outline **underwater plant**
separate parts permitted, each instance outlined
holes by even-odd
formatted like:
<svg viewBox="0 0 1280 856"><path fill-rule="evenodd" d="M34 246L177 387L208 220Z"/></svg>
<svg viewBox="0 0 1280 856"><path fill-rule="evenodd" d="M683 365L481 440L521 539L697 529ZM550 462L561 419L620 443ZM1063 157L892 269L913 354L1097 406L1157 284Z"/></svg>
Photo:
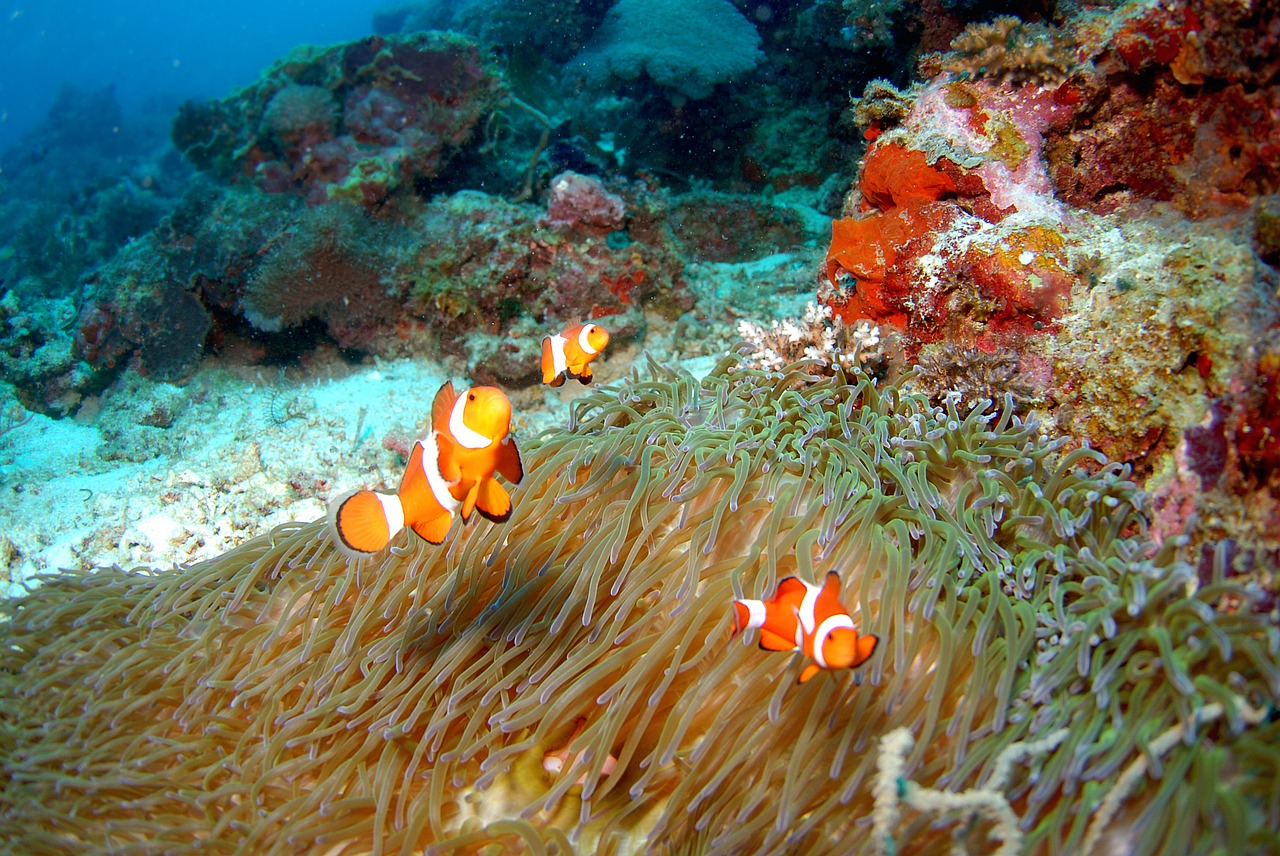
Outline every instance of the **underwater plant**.
<svg viewBox="0 0 1280 856"><path fill-rule="evenodd" d="M1246 607L1252 592L1226 579L1224 558L1204 583L1176 556L1176 542L1148 543L1139 493L1121 468L1088 449L1068 451L1007 410L943 408L849 367L796 363L778 372L745 369L729 356L704 380L658 366L575 401L569 425L524 448L526 470L509 521L456 529L442 548L403 541L371 559L350 564L327 539L323 521L284 526L216 559L170 573L66 572L6 606L0 637L0 852L53 854L534 852L923 853L956 850L1042 853L1267 851L1280 824L1280 632ZM786 575L812 580L838 570L855 623L882 641L863 668L796 684L801 661L730 639L732 599L768 595Z"/></svg>

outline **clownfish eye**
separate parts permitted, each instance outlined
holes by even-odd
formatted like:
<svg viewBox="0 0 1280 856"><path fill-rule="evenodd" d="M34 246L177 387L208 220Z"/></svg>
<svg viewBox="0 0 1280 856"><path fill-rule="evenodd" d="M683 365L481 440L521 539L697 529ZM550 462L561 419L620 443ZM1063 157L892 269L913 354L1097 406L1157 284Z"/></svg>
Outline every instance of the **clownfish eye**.
<svg viewBox="0 0 1280 856"><path fill-rule="evenodd" d="M477 398L476 397L474 393L470 393L468 397L468 400L473 401Z"/></svg>

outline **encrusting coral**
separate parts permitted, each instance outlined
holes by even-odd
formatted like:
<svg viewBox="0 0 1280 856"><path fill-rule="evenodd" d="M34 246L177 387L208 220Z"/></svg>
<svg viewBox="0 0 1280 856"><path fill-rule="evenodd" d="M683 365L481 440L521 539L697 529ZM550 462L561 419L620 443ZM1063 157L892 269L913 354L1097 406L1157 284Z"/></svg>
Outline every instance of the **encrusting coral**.
<svg viewBox="0 0 1280 856"><path fill-rule="evenodd" d="M370 560L350 565L329 542L323 522L287 525L215 560L157 576L113 570L65 573L5 607L10 619L0 627L0 853L333 853L502 852L922 853L950 846L985 853L1012 817L1027 853L1077 853L1100 805L1112 812L1098 848L1139 853L1267 850L1280 827L1280 720L1254 715L1280 697L1280 633L1244 607L1252 594L1217 573L1200 583L1169 540L1160 548L1144 540L1140 496L1121 469L1086 449L1068 453L1008 412L944 409L853 369L798 363L776 372L741 369L729 357L703 381L659 367L575 401L570 426L530 445L509 521L456 529L443 548L407 541ZM769 593L788 574L811 580L838 569L857 625L884 641L860 671L796 684L797 662L730 639L730 600ZM945 808L980 793L1004 825L999 829L971 804L950 822L893 807L894 777ZM896 756L877 764L881 739L905 727Z"/></svg>

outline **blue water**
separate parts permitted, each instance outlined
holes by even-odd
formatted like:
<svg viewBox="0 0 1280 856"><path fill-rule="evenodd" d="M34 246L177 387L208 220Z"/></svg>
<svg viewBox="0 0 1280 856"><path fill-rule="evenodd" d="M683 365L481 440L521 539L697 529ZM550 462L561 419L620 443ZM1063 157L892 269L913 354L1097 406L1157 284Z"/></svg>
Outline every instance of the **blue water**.
<svg viewBox="0 0 1280 856"><path fill-rule="evenodd" d="M116 96L127 116L152 99L172 101L188 98L221 97L234 88L250 83L262 69L300 43L325 44L358 38L370 32L372 12L386 0L223 0L215 4L187 4L149 0L15 0L0 5L0 151L12 145L22 134L43 120L59 87L68 84L90 92L114 84Z"/></svg>

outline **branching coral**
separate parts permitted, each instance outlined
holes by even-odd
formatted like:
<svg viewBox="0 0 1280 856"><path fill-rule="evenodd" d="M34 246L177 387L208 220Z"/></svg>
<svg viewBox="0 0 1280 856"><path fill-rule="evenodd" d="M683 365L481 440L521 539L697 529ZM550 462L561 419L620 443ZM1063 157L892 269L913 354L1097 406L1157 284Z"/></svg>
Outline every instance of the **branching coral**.
<svg viewBox="0 0 1280 856"><path fill-rule="evenodd" d="M879 328L864 320L848 326L840 317L833 317L831 307L810 302L801 318L774 320L766 327L744 319L739 322L738 331L745 343L744 362L754 368L777 371L798 360L804 359L823 362L830 365L838 362L847 366L857 365L880 355L876 347L880 344Z"/></svg>
<svg viewBox="0 0 1280 856"><path fill-rule="evenodd" d="M1091 813L1158 735L1180 725L1187 739L1162 748L1163 777L1128 792L1107 833L1137 841L1135 852L1264 848L1280 824L1280 722L1238 717L1236 698L1263 709L1280 695L1277 631L1246 610L1216 613L1214 605L1251 596L1218 573L1197 591L1191 569L1143 541L1139 497L1121 469L1084 450L1066 455L1011 415L957 414L854 371L821 378L801 363L779 374L733 369L729 359L702 381L659 368L576 401L570 426L532 446L510 520L458 530L443 549L406 542L370 562L347 564L318 523L289 525L210 562L156 577L114 570L64 574L6 608L11 620L0 628L0 849L16 853L340 853L476 852L489 843L508 851L870 853L878 740L903 726L916 738L900 773L923 788L958 792L998 784L1031 852L1078 852ZM811 579L839 569L856 622L885 641L863 674L796 684L796 665L730 640L729 600L761 595L788 573ZM986 850L987 822L949 832L917 816L884 826L901 853L936 852L947 844ZM1041 744L1036 777L1009 766L1010 748L1066 728L1061 745ZM572 761L556 776L543 763L559 752Z"/></svg>

